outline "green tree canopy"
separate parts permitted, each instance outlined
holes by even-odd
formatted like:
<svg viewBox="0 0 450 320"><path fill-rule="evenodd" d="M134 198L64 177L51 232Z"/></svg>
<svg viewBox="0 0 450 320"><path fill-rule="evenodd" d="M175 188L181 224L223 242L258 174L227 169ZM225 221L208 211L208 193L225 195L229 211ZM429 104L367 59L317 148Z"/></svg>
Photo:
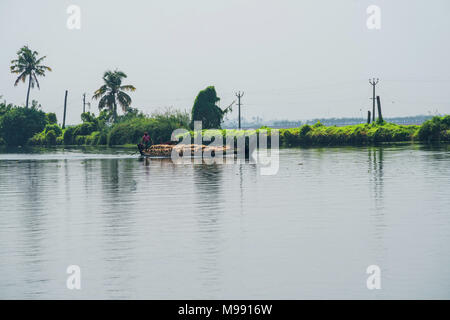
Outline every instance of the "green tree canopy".
<svg viewBox="0 0 450 320"><path fill-rule="evenodd" d="M17 59L11 61L10 69L12 73L19 75L14 84L16 86L20 81L25 82L28 76L28 87L26 101L26 107L28 107L29 99L30 89L35 87L35 84L39 90L39 82L36 76L45 76L45 71L52 71L50 67L41 64L41 62L47 57L45 56L38 58L38 52L30 50L27 46L23 46L17 53Z"/></svg>
<svg viewBox="0 0 450 320"><path fill-rule="evenodd" d="M46 116L47 123L52 124L57 124L57 117L55 113L47 113Z"/></svg>
<svg viewBox="0 0 450 320"><path fill-rule="evenodd" d="M24 146L31 137L35 134L42 131L45 127L47 122L45 112L33 108L13 107L0 118L0 134L3 138L6 144L12 146Z"/></svg>
<svg viewBox="0 0 450 320"><path fill-rule="evenodd" d="M124 72L116 70L117 71L105 71L103 78L105 84L101 86L98 90L96 90L93 96L93 99L100 99L98 106L99 110L107 109L110 110L113 115L115 122L117 119L117 103L121 106L122 110L126 113L130 106L132 101L130 96L124 92L127 91L133 92L137 89L134 86L130 85L122 85L122 79L128 77Z"/></svg>
<svg viewBox="0 0 450 320"><path fill-rule="evenodd" d="M221 99L217 97L216 91L214 86L210 86L205 89L199 92L195 100L192 110L192 118L191 127L193 128L194 121L202 121L202 127L205 129L213 129L220 128L223 118L226 112L215 104Z"/></svg>
<svg viewBox="0 0 450 320"><path fill-rule="evenodd" d="M6 104L6 102L0 102L0 118L14 107L13 106L12 104Z"/></svg>

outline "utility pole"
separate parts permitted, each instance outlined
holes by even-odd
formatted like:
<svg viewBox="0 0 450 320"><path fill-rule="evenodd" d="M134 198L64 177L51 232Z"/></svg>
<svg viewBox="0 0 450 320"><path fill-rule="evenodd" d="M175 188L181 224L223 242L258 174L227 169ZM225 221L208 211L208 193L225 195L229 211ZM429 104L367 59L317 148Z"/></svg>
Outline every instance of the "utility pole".
<svg viewBox="0 0 450 320"><path fill-rule="evenodd" d="M241 128L241 99L244 95L244 92L241 93L240 90L237 94L236 92L236 96L238 99L238 125L239 131Z"/></svg>
<svg viewBox="0 0 450 320"><path fill-rule="evenodd" d="M66 90L65 93L64 108L63 122L62 129L65 129L66 115L67 104L67 100L68 90Z"/></svg>
<svg viewBox="0 0 450 320"><path fill-rule="evenodd" d="M89 107L89 112L90 110L91 104L92 103L88 102L85 101L86 97L86 93L83 93L83 113L87 112L86 111L86 105L90 106Z"/></svg>
<svg viewBox="0 0 450 320"><path fill-rule="evenodd" d="M367 124L370 124L371 120L371 113L369 109L368 111Z"/></svg>
<svg viewBox="0 0 450 320"><path fill-rule="evenodd" d="M87 112L86 111L85 107L86 103L85 101L86 93L84 93L83 96L83 113Z"/></svg>
<svg viewBox="0 0 450 320"><path fill-rule="evenodd" d="M377 96L376 100L377 99L378 110L379 120L379 121L383 122L383 120L381 106L380 96Z"/></svg>
<svg viewBox="0 0 450 320"><path fill-rule="evenodd" d="M373 89L373 99L372 97L373 103L372 118L372 122L375 122L375 109L376 93L375 95L376 90L375 88L379 81L378 77L377 79L373 78L374 79L369 79L369 83L372 85Z"/></svg>

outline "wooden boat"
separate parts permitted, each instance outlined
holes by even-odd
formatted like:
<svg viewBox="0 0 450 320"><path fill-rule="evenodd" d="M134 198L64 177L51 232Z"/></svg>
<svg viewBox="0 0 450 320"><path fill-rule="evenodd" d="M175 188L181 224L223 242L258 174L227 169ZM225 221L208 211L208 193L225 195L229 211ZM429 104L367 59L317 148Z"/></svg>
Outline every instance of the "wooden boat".
<svg viewBox="0 0 450 320"><path fill-rule="evenodd" d="M138 144L138 149L142 157L171 157L173 152L177 152L180 157L184 156L196 156L200 155L203 156L204 152L213 157L218 153L222 152L223 155L230 154L231 152L234 154L234 150L227 146L212 146L193 144L161 144L153 145L146 149L142 144Z"/></svg>

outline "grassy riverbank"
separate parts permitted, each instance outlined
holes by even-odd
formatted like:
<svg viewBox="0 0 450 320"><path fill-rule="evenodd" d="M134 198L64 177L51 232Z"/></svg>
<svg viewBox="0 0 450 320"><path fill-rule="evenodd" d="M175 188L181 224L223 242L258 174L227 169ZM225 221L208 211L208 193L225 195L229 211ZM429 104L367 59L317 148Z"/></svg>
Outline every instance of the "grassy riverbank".
<svg viewBox="0 0 450 320"><path fill-rule="evenodd" d="M386 122L380 123L352 125L339 127L335 126L324 126L319 122L314 125L304 125L297 128L283 129L279 129L280 146L286 147L307 146L328 146L351 145L371 145L380 143L399 142L450 142L450 115L442 117L435 117L425 122L421 125L400 125ZM222 137L224 144L226 141L226 137L229 136L235 137L256 135L262 129L266 130L270 137L272 129L265 126L260 129L254 130L239 130L231 129L209 130L202 130L204 141L211 141L213 136ZM121 137L121 144L137 142L140 138L123 135ZM130 127L130 124L124 123L122 127L123 132L130 132L124 128ZM164 141L170 140L170 135L166 135ZM194 132L190 130L191 138L195 136ZM149 131L151 135L153 131ZM246 142L248 145L248 138Z"/></svg>
<svg viewBox="0 0 450 320"><path fill-rule="evenodd" d="M408 126L389 123L375 124L368 124L352 125L340 127L332 126L325 126L318 123L314 125L307 125L297 128L280 130L280 140L284 146L298 146L321 145L363 145L387 142L397 142L417 140L420 127L412 125Z"/></svg>
<svg viewBox="0 0 450 320"><path fill-rule="evenodd" d="M381 123L352 125L339 127L335 126L324 126L320 122L313 125L304 125L297 128L285 129L279 129L280 142L280 146L288 147L305 146L328 146L351 145L369 145L381 143L396 142L450 142L450 115L443 117L435 117L425 122L421 125L399 125L385 122ZM221 134L224 138L228 135L235 136L257 134L261 130L245 130L241 131L229 129L225 130L203 131L205 137ZM271 128L263 127L268 133L270 136Z"/></svg>
<svg viewBox="0 0 450 320"><path fill-rule="evenodd" d="M137 112L131 112L118 118L115 123L111 123L107 114L103 112L97 117L89 113L81 114L82 123L75 126L70 126L64 129L59 126L55 115L42 112L37 105L30 108L17 107L10 105L0 104L0 145L16 146L21 145L39 146L72 145L97 146L134 145L138 143L145 131L149 132L154 144L170 141L173 130L182 128L188 130L190 125L189 114L171 110L150 115L145 115ZM385 122L381 123L352 125L346 126L324 126L319 122L314 125L304 125L297 128L285 129L279 129L280 147L310 146L367 145L388 142L429 142L450 141L450 115L442 117L435 117L425 122L421 125L399 125ZM221 135L225 141L226 136L252 135L262 129L266 129L270 136L271 128L263 127L258 130L236 130L228 129L203 131L203 136Z"/></svg>
<svg viewBox="0 0 450 320"><path fill-rule="evenodd" d="M36 109L10 106L8 110L5 109L4 116L0 115L0 145L17 146L104 146L127 145L137 145L145 131L149 132L155 144L170 141L172 132L177 128L189 128L189 115L183 112L168 110L164 112L155 113L149 116L136 112L121 116L113 124L110 120L111 116L104 112L97 117L89 113L81 114L82 124L70 126L63 129L58 125L54 114L50 114L54 119L50 121L46 120L46 114ZM38 124L32 127L29 123L36 123L35 118L39 119ZM29 120L27 115L32 115Z"/></svg>

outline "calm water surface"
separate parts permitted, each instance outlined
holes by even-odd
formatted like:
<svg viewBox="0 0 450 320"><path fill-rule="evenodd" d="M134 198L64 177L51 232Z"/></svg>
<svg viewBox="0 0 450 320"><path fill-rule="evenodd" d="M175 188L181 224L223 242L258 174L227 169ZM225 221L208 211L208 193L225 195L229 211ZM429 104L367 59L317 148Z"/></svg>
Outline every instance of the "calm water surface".
<svg viewBox="0 0 450 320"><path fill-rule="evenodd" d="M52 150L40 153L24 151L0 154L0 298L58 298L81 299L101 298L174 299L242 299L359 298L380 299L403 298L450 298L450 148L412 145L362 148L285 149L280 151L280 170L275 176L260 176L257 166L250 164L209 165L203 164L174 165L170 160L155 159L146 164L122 150ZM66 267L78 264L81 268L81 290L67 290ZM368 290L366 268L374 264L381 267L381 290Z"/></svg>

